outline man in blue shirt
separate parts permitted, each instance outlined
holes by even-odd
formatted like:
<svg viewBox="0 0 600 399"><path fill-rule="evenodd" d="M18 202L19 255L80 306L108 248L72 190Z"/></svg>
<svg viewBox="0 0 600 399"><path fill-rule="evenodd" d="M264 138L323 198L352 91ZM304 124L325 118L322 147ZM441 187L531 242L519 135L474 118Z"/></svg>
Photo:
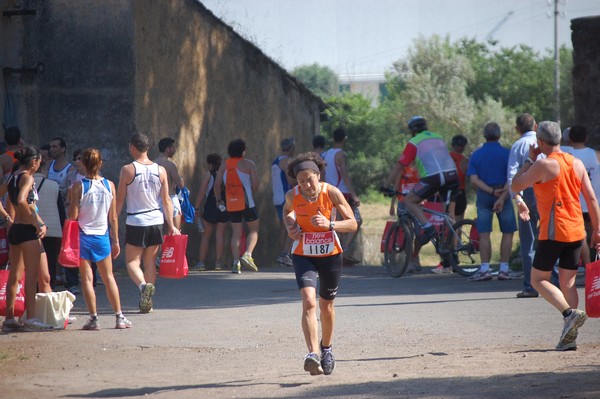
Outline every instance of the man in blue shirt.
<svg viewBox="0 0 600 399"><path fill-rule="evenodd" d="M472 184L477 190L476 206L477 210L477 226L479 233L479 244L481 263L480 270L468 279L471 281L486 281L493 278L490 270L491 248L490 234L492 230L492 224L493 214L496 213L502 235L500 253L500 269L498 275L499 280L510 280L508 260L511 254L513 235L517 228L516 220L507 184L507 173L510 150L501 146L498 141L501 135L501 128L496 122L489 122L485 125L483 133L486 143L480 148L474 151L470 159L467 174Z"/></svg>

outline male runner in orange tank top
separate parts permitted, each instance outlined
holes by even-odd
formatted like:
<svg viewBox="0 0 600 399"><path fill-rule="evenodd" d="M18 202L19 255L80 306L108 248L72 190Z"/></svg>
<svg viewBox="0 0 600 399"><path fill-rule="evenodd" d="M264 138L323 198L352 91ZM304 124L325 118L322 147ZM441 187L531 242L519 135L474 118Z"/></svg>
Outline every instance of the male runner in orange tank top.
<svg viewBox="0 0 600 399"><path fill-rule="evenodd" d="M578 297L575 281L582 244L586 236L578 193L583 192L593 226L592 244L600 249L600 213L597 200L584 165L581 161L569 154L563 153L560 148L561 132L559 125L555 122L541 122L538 127L537 132L538 148L530 147L529 158L512 180L511 191L518 192L533 185L540 219L539 237L531 275L532 285L546 300L562 313L564 320L563 330L556 350L574 350L579 327L583 325L587 317L584 311L577 309ZM551 271L557 260L559 264L559 273L560 289L550 282ZM522 212L518 215L525 221L529 218L528 212ZM540 153L544 153L547 157L533 162Z"/></svg>

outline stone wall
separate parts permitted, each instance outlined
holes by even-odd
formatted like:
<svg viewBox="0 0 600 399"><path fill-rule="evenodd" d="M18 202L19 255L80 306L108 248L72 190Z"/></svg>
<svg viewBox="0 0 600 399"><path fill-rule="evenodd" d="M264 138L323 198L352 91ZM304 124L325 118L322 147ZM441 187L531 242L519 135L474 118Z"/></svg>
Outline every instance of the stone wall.
<svg viewBox="0 0 600 399"><path fill-rule="evenodd" d="M0 17L0 63L2 67L39 66L35 73L13 74L7 80L18 122L26 141L40 145L59 135L67 142L69 155L77 147L96 146L102 150L105 161L104 174L117 183L120 167L130 159L127 149L128 138L135 130L149 134L154 144L149 156L157 155L156 145L161 137L173 137L178 143L177 162L194 201L208 153L217 152L225 156L228 143L235 138L243 138L248 144L247 157L256 161L261 187L255 195L261 217L261 231L255 256L260 264L269 264L278 252L278 226L271 198L270 163L278 152L278 144L281 138L295 135L299 152L311 149L311 139L319 130L319 114L323 103L255 46L241 37L196 0L127 1L123 0L88 1L84 0L0 0L0 10L35 10L35 15ZM189 228L191 262L197 254L198 236ZM0 96L0 107L4 110L4 96Z"/></svg>
<svg viewBox="0 0 600 399"><path fill-rule="evenodd" d="M571 22L573 49L573 59L574 63L573 72L573 89L576 123L587 127L589 134L589 144L595 148L600 149L600 33L600 16L573 19Z"/></svg>

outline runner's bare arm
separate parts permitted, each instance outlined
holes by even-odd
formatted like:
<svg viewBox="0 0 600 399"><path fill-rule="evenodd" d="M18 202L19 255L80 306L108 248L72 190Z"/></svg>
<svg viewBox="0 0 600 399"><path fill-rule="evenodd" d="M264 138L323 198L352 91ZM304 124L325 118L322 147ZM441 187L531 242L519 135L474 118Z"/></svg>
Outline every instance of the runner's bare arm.
<svg viewBox="0 0 600 399"><path fill-rule="evenodd" d="M127 191L127 185L133 181L134 173L134 168L132 164L127 164L121 168L118 186L117 192L116 207L117 216L121 214L122 211L125 204L126 195Z"/></svg>
<svg viewBox="0 0 600 399"><path fill-rule="evenodd" d="M179 235L180 233L178 229L174 226L173 221L173 206L172 201L169 194L169 189L168 182L167 173L164 167L159 166L159 173L161 185L160 195L162 202L164 220L167 225L168 229L168 234L173 235Z"/></svg>
<svg viewBox="0 0 600 399"><path fill-rule="evenodd" d="M286 200L284 204L283 215L285 224L289 237L293 239L293 240L297 240L301 238L302 231L295 218L295 215L293 207L294 192L293 189L287 192L285 198Z"/></svg>
<svg viewBox="0 0 600 399"><path fill-rule="evenodd" d="M108 220L110 228L111 254L113 259L117 258L120 252L119 238L118 231L118 215L116 211L116 190L113 182L109 181L110 188L113 195L108 215Z"/></svg>
<svg viewBox="0 0 600 399"><path fill-rule="evenodd" d="M334 230L341 233L345 233L354 232L357 230L358 226L352 209L344 197L340 190L333 186L329 186L329 196L332 202L337 208L337 212L340 216L342 220L335 221L335 225Z"/></svg>
<svg viewBox="0 0 600 399"><path fill-rule="evenodd" d="M81 182L75 182L69 191L71 198L70 200L67 214L68 214L67 218L70 220L77 220L78 217L80 201L74 199L81 198L82 186Z"/></svg>
<svg viewBox="0 0 600 399"><path fill-rule="evenodd" d="M350 191L353 201L355 201L357 205L361 202L360 201L357 195L351 178L349 173L347 161L347 155L344 151L340 151L336 154L335 159L336 167L337 167L346 185Z"/></svg>
<svg viewBox="0 0 600 399"><path fill-rule="evenodd" d="M221 195L223 180L224 172L225 174L226 164L224 163L220 165L220 166L216 176L214 186L214 190L215 196L217 203L222 200Z"/></svg>
<svg viewBox="0 0 600 399"><path fill-rule="evenodd" d="M198 192L194 206L195 206L195 209L199 209L200 207L203 203L207 193L209 181L210 181L210 172L206 171L203 175L200 188Z"/></svg>

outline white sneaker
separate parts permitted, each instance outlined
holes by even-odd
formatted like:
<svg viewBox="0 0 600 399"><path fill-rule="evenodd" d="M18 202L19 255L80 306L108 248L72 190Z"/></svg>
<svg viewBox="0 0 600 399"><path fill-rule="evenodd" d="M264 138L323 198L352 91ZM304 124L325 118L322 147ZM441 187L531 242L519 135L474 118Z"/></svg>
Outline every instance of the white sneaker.
<svg viewBox="0 0 600 399"><path fill-rule="evenodd" d="M430 271L435 274L448 274L452 273L452 271L450 267L444 267L440 264L435 268Z"/></svg>

